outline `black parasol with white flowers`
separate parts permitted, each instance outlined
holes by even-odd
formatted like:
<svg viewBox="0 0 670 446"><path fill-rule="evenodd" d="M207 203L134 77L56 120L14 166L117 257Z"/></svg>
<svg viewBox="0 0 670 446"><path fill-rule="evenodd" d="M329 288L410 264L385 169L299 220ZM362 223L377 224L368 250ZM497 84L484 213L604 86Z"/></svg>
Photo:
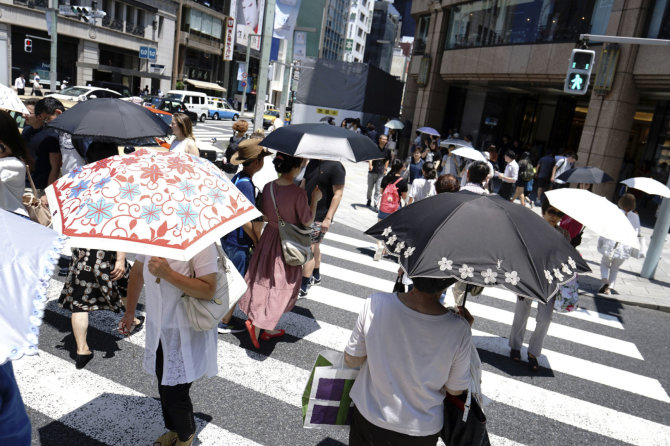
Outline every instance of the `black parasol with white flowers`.
<svg viewBox="0 0 670 446"><path fill-rule="evenodd" d="M502 287L519 295L546 302L558 292L559 286L574 278L578 272L588 272L590 268L564 236L538 215L526 208L495 195L480 195L465 191L456 193L446 193L427 198L397 211L368 229L366 233L384 242L388 251L399 256L400 264L409 277L455 278L463 282L482 286Z"/></svg>

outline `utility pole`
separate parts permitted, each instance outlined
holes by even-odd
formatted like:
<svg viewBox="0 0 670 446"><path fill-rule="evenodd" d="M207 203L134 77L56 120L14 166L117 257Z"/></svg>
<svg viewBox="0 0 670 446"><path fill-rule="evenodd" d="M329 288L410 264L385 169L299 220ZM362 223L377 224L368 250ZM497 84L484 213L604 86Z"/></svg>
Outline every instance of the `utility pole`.
<svg viewBox="0 0 670 446"><path fill-rule="evenodd" d="M247 37L247 42L245 64L245 68L246 78L242 80L244 83L242 99L241 104L241 108L240 113L243 114L245 110L246 100L246 93L249 86L249 70L250 56L251 36L260 36L256 34L249 34Z"/></svg>
<svg viewBox="0 0 670 446"><path fill-rule="evenodd" d="M50 80L50 92L57 92L57 22L58 0L51 0L51 7L47 12L51 18L51 31L50 62L50 72L49 76Z"/></svg>
<svg viewBox="0 0 670 446"><path fill-rule="evenodd" d="M261 45L261 53L258 84L256 98L254 125L254 129L263 129L263 121L265 98L267 89L269 62L272 37L274 26L275 4L275 0L265 0L265 6L263 28L263 33Z"/></svg>
<svg viewBox="0 0 670 446"><path fill-rule="evenodd" d="M293 44L294 36L292 35L290 39L286 42L286 48L284 60L283 86L282 89L280 103L280 119L283 124L285 122L287 102L288 102L288 96L290 93L290 78L292 74L293 48Z"/></svg>

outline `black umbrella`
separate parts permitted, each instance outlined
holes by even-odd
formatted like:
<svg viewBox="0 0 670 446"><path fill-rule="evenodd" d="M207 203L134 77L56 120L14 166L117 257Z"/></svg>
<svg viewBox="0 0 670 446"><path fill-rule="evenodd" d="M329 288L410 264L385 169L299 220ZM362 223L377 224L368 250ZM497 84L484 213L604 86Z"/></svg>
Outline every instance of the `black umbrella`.
<svg viewBox="0 0 670 446"><path fill-rule="evenodd" d="M285 126L275 130L262 140L259 144L286 154L303 158L325 160L358 162L382 158L382 152L372 140L366 136L351 131L341 127L316 123L298 124Z"/></svg>
<svg viewBox="0 0 670 446"><path fill-rule="evenodd" d="M170 130L170 126L145 107L129 102L113 98L100 98L80 102L46 125L79 137L91 137L97 140L118 143L124 143L148 137L166 136Z"/></svg>
<svg viewBox="0 0 670 446"><path fill-rule="evenodd" d="M578 167L572 168L559 175L556 179L569 183L577 183L596 184L614 181L614 179L602 170L596 167L590 167Z"/></svg>
<svg viewBox="0 0 670 446"><path fill-rule="evenodd" d="M506 288L516 294L545 302L557 292L560 285L574 278L577 271L591 271L579 254L562 235L542 218L530 210L495 195L481 195L465 192L447 193L430 197L398 210L366 231L370 235L385 242L388 251L399 254L400 264L410 277L455 278L469 284Z"/></svg>

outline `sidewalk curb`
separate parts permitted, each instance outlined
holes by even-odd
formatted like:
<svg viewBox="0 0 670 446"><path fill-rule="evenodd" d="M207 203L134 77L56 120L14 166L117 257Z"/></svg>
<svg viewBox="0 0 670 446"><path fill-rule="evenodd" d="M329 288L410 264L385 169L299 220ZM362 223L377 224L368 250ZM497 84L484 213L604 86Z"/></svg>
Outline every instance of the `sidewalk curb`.
<svg viewBox="0 0 670 446"><path fill-rule="evenodd" d="M623 304L656 310L665 312L670 314L670 305L662 304L657 304L649 302L635 296L618 294L620 295L607 295L594 293L592 297L616 301Z"/></svg>

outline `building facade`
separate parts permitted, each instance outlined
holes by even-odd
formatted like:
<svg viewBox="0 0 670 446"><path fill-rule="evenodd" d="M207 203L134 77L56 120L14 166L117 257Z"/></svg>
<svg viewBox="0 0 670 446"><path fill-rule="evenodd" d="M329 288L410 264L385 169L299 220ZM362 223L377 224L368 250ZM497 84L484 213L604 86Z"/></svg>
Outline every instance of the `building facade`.
<svg viewBox="0 0 670 446"><path fill-rule="evenodd" d="M347 33L343 60L347 62L363 62L365 53L366 38L372 26L372 13L374 5L374 0L351 0L348 17L347 28Z"/></svg>
<svg viewBox="0 0 670 446"><path fill-rule="evenodd" d="M615 178L666 170L670 156L670 46L617 45L589 42L587 47L596 51L596 64L588 93L583 96L566 95L562 90L570 54L582 33L670 39L670 3L666 0L584 0L508 2L501 0L456 1L450 0L414 0L411 11L417 23L413 51L403 107L404 116L412 121L414 128L429 125L445 133L457 128L462 135L471 135L478 148L501 143L504 135L536 153L571 151L579 153L579 164L600 167Z"/></svg>
<svg viewBox="0 0 670 446"><path fill-rule="evenodd" d="M105 81L125 84L134 93L147 85L153 91L170 89L177 3L173 1L102 0L97 2L98 9L106 13L105 17L97 20L95 26L76 17L59 14L57 18L57 61L57 83L65 80L71 85L85 85L91 81ZM9 85L13 85L13 79L22 73L29 79L29 73L38 72L42 81L48 85L50 66L50 46L45 17L46 9L50 2L46 0L1 0L0 5L0 57L9 62L5 70L0 71L0 82ZM140 46L155 49L155 60L140 59ZM32 36L32 52L25 52L24 41L27 35ZM92 1L78 1L77 5L92 7ZM70 1L59 0L59 6L69 7Z"/></svg>
<svg viewBox="0 0 670 446"><path fill-rule="evenodd" d="M391 3L384 1L377 1L374 5L371 30L367 37L364 61L381 69L386 72L390 72L393 58L394 49L400 30L400 15Z"/></svg>

